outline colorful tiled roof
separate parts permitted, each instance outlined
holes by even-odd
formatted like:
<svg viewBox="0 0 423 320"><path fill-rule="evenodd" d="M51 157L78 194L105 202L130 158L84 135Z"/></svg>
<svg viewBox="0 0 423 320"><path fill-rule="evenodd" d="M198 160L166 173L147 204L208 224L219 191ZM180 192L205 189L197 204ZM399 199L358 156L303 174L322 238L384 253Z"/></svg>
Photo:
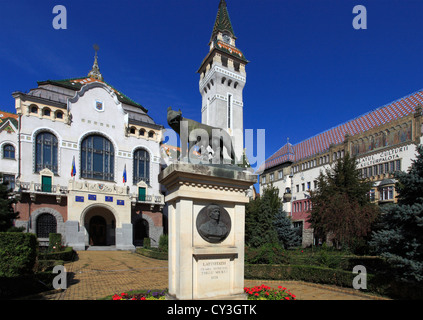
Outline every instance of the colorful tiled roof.
<svg viewBox="0 0 423 320"><path fill-rule="evenodd" d="M224 52L236 58L248 63L248 61L245 57L243 53L238 49L233 46L227 44L219 40L215 39L214 42L214 48L215 48L220 51Z"/></svg>
<svg viewBox="0 0 423 320"><path fill-rule="evenodd" d="M353 136L384 124L393 120L401 118L411 113L415 112L417 105L423 105L423 88L409 95L371 111L354 119L309 138L295 145L286 144L265 161L265 165L264 169L268 169L288 161L296 162L316 154L327 151L331 144L339 144L343 142L346 134Z"/></svg>
<svg viewBox="0 0 423 320"><path fill-rule="evenodd" d="M0 125L1 125L8 120L10 120L17 128L18 120L18 115L13 113L2 111L0 109Z"/></svg>
<svg viewBox="0 0 423 320"><path fill-rule="evenodd" d="M50 84L58 86L77 91L79 91L82 87L84 85L91 82L101 82L105 84L114 90L116 94L119 101L126 104L134 106L140 108L146 113L149 111L141 105L137 103L121 92L116 89L112 86L106 82L101 80L89 77L85 77L81 78L76 78L60 80L49 80L36 82L40 85Z"/></svg>
<svg viewBox="0 0 423 320"><path fill-rule="evenodd" d="M234 38L235 36L232 25L230 20L229 15L227 8L226 2L225 0L221 0L219 4L219 7L216 19L212 33L211 37L211 41L213 40L218 32L225 32L223 31L229 32Z"/></svg>

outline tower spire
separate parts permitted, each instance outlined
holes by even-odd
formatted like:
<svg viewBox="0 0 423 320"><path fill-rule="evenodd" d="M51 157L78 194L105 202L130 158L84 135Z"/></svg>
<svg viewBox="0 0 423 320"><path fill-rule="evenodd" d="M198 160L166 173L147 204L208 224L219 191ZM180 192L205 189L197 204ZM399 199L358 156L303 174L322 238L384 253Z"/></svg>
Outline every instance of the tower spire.
<svg viewBox="0 0 423 320"><path fill-rule="evenodd" d="M97 53L99 49L99 46L96 44L95 43L93 47L95 51L94 63L92 68L88 75L91 79L92 78L103 81L103 77L100 71L98 64L98 60Z"/></svg>
<svg viewBox="0 0 423 320"><path fill-rule="evenodd" d="M234 39L236 39L227 8L227 5L225 0L220 0L219 7L216 19L212 33L211 40L212 42L216 36L218 32L222 32L222 33L226 32L230 34Z"/></svg>

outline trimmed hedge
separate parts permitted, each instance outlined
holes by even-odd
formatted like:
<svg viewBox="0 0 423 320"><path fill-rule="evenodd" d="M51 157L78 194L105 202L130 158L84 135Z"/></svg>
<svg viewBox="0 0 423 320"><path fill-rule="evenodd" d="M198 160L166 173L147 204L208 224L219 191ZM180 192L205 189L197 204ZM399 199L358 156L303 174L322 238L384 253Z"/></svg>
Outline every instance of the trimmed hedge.
<svg viewBox="0 0 423 320"><path fill-rule="evenodd" d="M168 254L167 252L163 252L156 250L147 249L143 248L136 248L135 252L138 254L152 258L160 260L168 260Z"/></svg>
<svg viewBox="0 0 423 320"><path fill-rule="evenodd" d="M0 277L17 277L34 273L33 272L33 268L35 264L37 256L37 251L38 243L35 235L30 233L2 232L0 234Z"/></svg>
<svg viewBox="0 0 423 320"><path fill-rule="evenodd" d="M50 272L43 272L30 275L24 275L16 277L0 277L0 299L7 299L26 296L46 291L52 290L54 288L52 286L53 280L56 275Z"/></svg>
<svg viewBox="0 0 423 320"><path fill-rule="evenodd" d="M341 287L352 288L353 279L358 275L348 271L342 270L310 265L259 265L245 264L245 279L275 280L282 280L301 281L322 284L333 285ZM420 299L423 297L415 292L414 297L399 295L396 288L394 288L390 278L382 274L371 274L367 273L367 288L366 292L369 292L381 295L386 295L399 298L416 299ZM405 292L404 286L401 287Z"/></svg>
<svg viewBox="0 0 423 320"><path fill-rule="evenodd" d="M41 260L57 260L70 261L73 259L75 252L72 247L65 247L63 251L53 252L48 252L40 253L38 259Z"/></svg>

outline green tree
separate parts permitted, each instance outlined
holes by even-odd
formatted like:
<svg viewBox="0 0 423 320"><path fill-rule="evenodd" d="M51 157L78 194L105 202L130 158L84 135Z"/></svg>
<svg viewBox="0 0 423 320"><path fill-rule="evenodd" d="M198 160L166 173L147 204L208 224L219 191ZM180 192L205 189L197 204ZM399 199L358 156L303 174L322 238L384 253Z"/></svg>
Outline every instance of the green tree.
<svg viewBox="0 0 423 320"><path fill-rule="evenodd" d="M359 243L363 243L366 236L370 234L372 224L379 214L379 208L370 202L368 194L372 187L372 182L360 178L360 174L356 167L356 159L347 153L344 157L337 160L333 168L330 168L320 174L317 180L317 186L316 190L310 192L310 199L312 204L312 208L309 220L317 236L324 239L330 234L333 238L338 248L342 245L352 248Z"/></svg>
<svg viewBox="0 0 423 320"><path fill-rule="evenodd" d="M245 240L247 245L253 247L258 248L265 244L274 244L278 243L278 239L276 231L274 227L273 222L278 211L282 204L282 200L279 196L279 189L271 186L264 190L262 195L254 200L247 204L246 208L245 231Z"/></svg>
<svg viewBox="0 0 423 320"><path fill-rule="evenodd" d="M280 207L274 219L274 225L278 238L280 244L286 249L293 247L297 247L301 245L301 237L299 228L294 228L291 219L287 215L285 211Z"/></svg>
<svg viewBox="0 0 423 320"><path fill-rule="evenodd" d="M13 226L13 219L17 219L19 214L14 211L13 204L17 201L10 195L10 191L6 182L0 183L0 232L4 232L10 230ZM0 178L2 178L1 174Z"/></svg>
<svg viewBox="0 0 423 320"><path fill-rule="evenodd" d="M417 158L413 160L412 165L407 172L399 172L394 175L397 180L396 187L398 203L383 208L378 230L372 233L370 244L376 253L386 258L392 267L396 280L423 285L423 147L421 144L417 149Z"/></svg>

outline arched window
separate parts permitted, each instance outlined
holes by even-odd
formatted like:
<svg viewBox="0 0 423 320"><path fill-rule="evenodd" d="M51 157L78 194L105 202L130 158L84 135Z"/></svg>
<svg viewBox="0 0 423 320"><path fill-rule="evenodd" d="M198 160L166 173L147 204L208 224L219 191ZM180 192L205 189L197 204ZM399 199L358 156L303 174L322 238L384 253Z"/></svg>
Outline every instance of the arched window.
<svg viewBox="0 0 423 320"><path fill-rule="evenodd" d="M56 114L56 118L59 119L63 119L63 112L59 111L57 111Z"/></svg>
<svg viewBox="0 0 423 320"><path fill-rule="evenodd" d="M86 178L99 180L114 181L114 148L111 142L106 138L100 135L91 135L82 140L81 151L81 177Z"/></svg>
<svg viewBox="0 0 423 320"><path fill-rule="evenodd" d="M148 152L146 150L142 149L138 149L134 152L133 165L133 183L136 184L141 181L143 181L148 184L149 184L150 180L149 173L150 175L150 156Z"/></svg>
<svg viewBox="0 0 423 320"><path fill-rule="evenodd" d="M50 169L53 173L58 174L58 141L55 135L49 132L40 132L36 137L36 159L35 172L39 172L43 169L46 168Z"/></svg>
<svg viewBox="0 0 423 320"><path fill-rule="evenodd" d="M3 158L6 159L15 159L15 148L14 146L10 144L5 144L3 148Z"/></svg>
<svg viewBox="0 0 423 320"><path fill-rule="evenodd" d="M51 214L47 213L43 213L37 218L36 225L36 233L38 238L47 238L49 237L49 233L56 233L57 231L57 223L56 218Z"/></svg>

